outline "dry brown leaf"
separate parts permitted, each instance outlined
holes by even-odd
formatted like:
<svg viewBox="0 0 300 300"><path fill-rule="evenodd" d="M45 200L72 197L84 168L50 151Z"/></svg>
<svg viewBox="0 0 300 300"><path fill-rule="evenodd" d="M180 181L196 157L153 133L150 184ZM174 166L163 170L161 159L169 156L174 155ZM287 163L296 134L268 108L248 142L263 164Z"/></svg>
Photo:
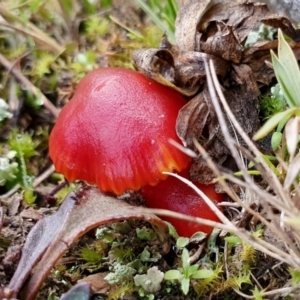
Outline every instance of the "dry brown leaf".
<svg viewBox="0 0 300 300"><path fill-rule="evenodd" d="M261 22L266 25L276 28L281 28L284 33L294 40L298 42L300 41L300 30L295 28L289 19L283 16L275 14L269 14L267 15L261 19Z"/></svg>
<svg viewBox="0 0 300 300"><path fill-rule="evenodd" d="M199 139L206 124L209 113L209 109L206 103L204 96L204 92L198 94L182 108L179 112L177 120L176 129L177 134L183 142L184 146L189 147L193 147L194 145L193 138Z"/></svg>
<svg viewBox="0 0 300 300"><path fill-rule="evenodd" d="M40 220L33 228L28 235L22 251L22 256L17 269L8 287L16 297L21 289L23 290L19 296L20 300L33 300L42 284L57 261L63 254L73 243L87 232L94 228L104 224L122 220L135 219L143 220L151 223L155 230L160 240L163 253L168 253L170 246L167 225L160 219L154 215L145 213L143 209L129 205L125 202L103 194L97 188L85 188L76 193L70 193L66 198L57 212L53 215ZM34 268L34 274L30 274Z"/></svg>
<svg viewBox="0 0 300 300"><path fill-rule="evenodd" d="M194 51L196 47L196 36L197 26L202 16L211 0L201 0L203 1L195 0L191 0L186 2L186 4L181 7L177 16L175 26L175 34L177 46L184 51Z"/></svg>
<svg viewBox="0 0 300 300"><path fill-rule="evenodd" d="M248 48L243 52L243 56L241 62L248 65L252 70L255 77L256 81L265 85L270 85L275 76L273 69L271 65L271 59L270 50L277 51L278 41L274 40L275 41L260 41ZM289 45L293 50L295 56L298 61L300 60L300 44L293 41L289 41Z"/></svg>
<svg viewBox="0 0 300 300"><path fill-rule="evenodd" d="M215 55L221 57L227 61L231 61L235 63L239 63L241 59L242 55L243 47L239 42L236 37L233 31L231 26L228 26L221 22L217 22L217 32L206 40L206 42L201 45L201 49L206 53Z"/></svg>
<svg viewBox="0 0 300 300"><path fill-rule="evenodd" d="M205 85L203 91L198 94L183 107L179 112L176 124L176 130L177 134L183 143L186 147L194 149L195 147L194 143L194 139L200 139L202 143L206 147L210 144L213 139L218 131L218 122L211 102L209 93L207 85ZM207 129L205 130L205 134L202 134L205 128L207 125Z"/></svg>
<svg viewBox="0 0 300 300"><path fill-rule="evenodd" d="M278 41L262 41L258 42L247 49L243 53L242 63L247 64L251 68L257 82L261 83L265 85L270 85L272 81L275 76L273 68L270 66L271 62L271 58L270 51L272 49L277 49Z"/></svg>
<svg viewBox="0 0 300 300"><path fill-rule="evenodd" d="M223 77L226 75L228 68L228 64L224 59L201 52L187 51L182 51L176 46L170 44L164 37L159 48L157 49L140 49L135 51L133 55L133 59L139 70L148 77L162 84L170 87L178 91L185 96L192 96L199 90L205 79L204 60L210 59L214 61L217 74Z"/></svg>
<svg viewBox="0 0 300 300"><path fill-rule="evenodd" d="M270 14L268 7L264 4L260 3L253 3L248 1L244 1L244 3L240 3L240 1L232 1L223 1L213 6L206 12L198 25L199 31L203 32L204 28L208 35L208 37L217 32L217 29L214 22L224 22L227 26L231 27L239 43L243 44L250 33L260 20ZM228 47L225 44L224 47Z"/></svg>

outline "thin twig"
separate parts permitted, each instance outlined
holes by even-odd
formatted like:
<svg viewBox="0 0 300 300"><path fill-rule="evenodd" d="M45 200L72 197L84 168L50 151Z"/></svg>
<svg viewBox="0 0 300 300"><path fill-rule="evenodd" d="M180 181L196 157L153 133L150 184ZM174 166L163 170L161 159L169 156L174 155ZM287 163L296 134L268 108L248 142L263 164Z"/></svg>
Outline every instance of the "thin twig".
<svg viewBox="0 0 300 300"><path fill-rule="evenodd" d="M0 195L0 200L8 198L18 191L19 188L21 187L20 184L17 184L7 192L4 194ZM1 202L2 204L2 201Z"/></svg>
<svg viewBox="0 0 300 300"><path fill-rule="evenodd" d="M199 260L201 254L205 246L205 243L203 243L199 245L197 251L191 256L190 256L188 260L189 264L193 264L194 263L198 260Z"/></svg>
<svg viewBox="0 0 300 300"><path fill-rule="evenodd" d="M175 177L176 178L183 182L192 188L205 202L214 213L222 222L223 223L227 225L231 225L232 224L230 220L224 215L216 205L217 204L213 203L211 199L207 197L207 196L202 190L198 188L189 180L175 173L167 172L163 172L164 174Z"/></svg>
<svg viewBox="0 0 300 300"><path fill-rule="evenodd" d="M19 82L25 85L34 96L41 99L45 107L51 112L53 116L57 118L59 114L59 111L45 95L22 74L14 65L14 64L9 61L1 54L0 55L0 64L2 64L8 71L12 73Z"/></svg>
<svg viewBox="0 0 300 300"><path fill-rule="evenodd" d="M50 167L41 174L34 180L33 185L34 189L36 187L42 182L50 176L55 170L55 168L53 164Z"/></svg>

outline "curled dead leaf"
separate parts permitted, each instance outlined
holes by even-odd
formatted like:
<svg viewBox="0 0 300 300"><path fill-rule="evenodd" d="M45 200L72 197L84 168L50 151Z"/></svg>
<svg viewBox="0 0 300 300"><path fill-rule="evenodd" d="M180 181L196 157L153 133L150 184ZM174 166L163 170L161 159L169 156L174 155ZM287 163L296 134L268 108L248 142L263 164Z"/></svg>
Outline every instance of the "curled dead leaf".
<svg viewBox="0 0 300 300"><path fill-rule="evenodd" d="M201 18L208 6L211 1L209 0L201 0L203 1L195 0L190 0L192 1L187 1L185 5L182 5L177 16L175 26L175 32L176 42L179 48L184 51L194 51L196 48L196 33L198 24Z"/></svg>
<svg viewBox="0 0 300 300"><path fill-rule="evenodd" d="M218 30L215 22L222 22L226 25L232 28L233 32L240 44L244 44L249 34L253 29L262 19L270 14L269 10L266 4L258 3L254 3L249 1L245 1L241 3L240 1L227 1L223 1L211 7L204 15L198 25L198 29L202 34L202 41L205 37L210 37L213 35L215 35ZM229 47L226 43L223 47Z"/></svg>
<svg viewBox="0 0 300 300"><path fill-rule="evenodd" d="M206 42L201 45L201 49L206 53L215 55L221 57L227 61L231 61L235 63L239 63L241 59L242 55L243 47L238 40L232 29L232 27L225 24L221 22L217 22L217 32L213 35L207 38Z"/></svg>
<svg viewBox="0 0 300 300"><path fill-rule="evenodd" d="M198 94L182 108L179 112L177 120L176 128L177 134L183 142L184 146L189 147L193 147L193 137L198 139L201 135L204 128L206 124L209 113L208 107L206 103L203 92Z"/></svg>
<svg viewBox="0 0 300 300"><path fill-rule="evenodd" d="M140 49L135 51L133 55L133 59L139 70L148 77L160 83L176 90L186 96L192 96L196 94L203 84L205 80L204 60L210 59L214 61L217 74L223 77L226 75L228 68L228 62L219 57L201 52L189 51L181 51L178 47L170 44L164 36L161 45L158 49Z"/></svg>
<svg viewBox="0 0 300 300"><path fill-rule="evenodd" d="M40 287L57 261L70 246L79 238L92 229L104 224L127 219L138 219L150 222L159 237L163 253L167 253L170 248L168 232L168 227L164 222L153 214L147 213L141 208L132 206L122 201L103 194L97 188L85 188L76 193L70 193L66 198L57 212L51 216L38 221L28 235L22 251L22 256L17 269L8 287L12 291L14 296L19 295L19 299L24 300L34 300ZM31 273L34 268L33 275Z"/></svg>
<svg viewBox="0 0 300 300"><path fill-rule="evenodd" d="M211 141L214 137L218 131L218 125L214 110L212 106L210 101L210 97L207 85L205 85L203 91L199 93L182 108L179 112L176 124L176 130L177 134L182 141L182 142L186 147L194 149L194 139L198 140L200 139L205 146L209 145ZM207 129L204 135L203 133L205 126L207 126Z"/></svg>
<svg viewBox="0 0 300 300"><path fill-rule="evenodd" d="M276 14L269 14L267 15L261 19L261 22L266 25L276 28L280 28L283 32L295 41L300 43L300 30L295 28L289 19L283 16Z"/></svg>

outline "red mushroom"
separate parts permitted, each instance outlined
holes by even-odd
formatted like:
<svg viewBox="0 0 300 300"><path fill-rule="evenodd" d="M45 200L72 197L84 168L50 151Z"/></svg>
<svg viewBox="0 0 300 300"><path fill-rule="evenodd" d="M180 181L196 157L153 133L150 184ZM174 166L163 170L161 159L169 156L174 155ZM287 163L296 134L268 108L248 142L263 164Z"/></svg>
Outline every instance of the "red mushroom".
<svg viewBox="0 0 300 300"><path fill-rule="evenodd" d="M146 206L150 208L155 208L166 209L177 212L196 217L198 217L214 221L219 221L219 219L200 196L190 187L175 177L169 176L167 179L159 183L155 186L146 186L142 188L141 192L146 202ZM212 227L196 223L178 219L166 217L161 217L165 220L171 223L175 228L180 236L190 237L195 233L199 231L210 234L213 229ZM216 203L223 201L224 195L215 192L214 185L206 185L198 183L194 183L197 187L203 191L210 199ZM189 178L187 169L179 173L183 178Z"/></svg>
<svg viewBox="0 0 300 300"><path fill-rule="evenodd" d="M161 179L167 178L162 172L175 170L179 171L186 167L189 161L188 157L169 143L170 138L180 143L175 131L175 124L178 112L187 102L178 93L149 79L139 72L118 68L100 68L87 74L78 85L73 98L63 108L51 133L49 144L49 153L57 171L62 173L68 181L83 180L91 184L97 184L101 191L110 191L120 195L126 190L137 190L146 184L155 185Z"/></svg>

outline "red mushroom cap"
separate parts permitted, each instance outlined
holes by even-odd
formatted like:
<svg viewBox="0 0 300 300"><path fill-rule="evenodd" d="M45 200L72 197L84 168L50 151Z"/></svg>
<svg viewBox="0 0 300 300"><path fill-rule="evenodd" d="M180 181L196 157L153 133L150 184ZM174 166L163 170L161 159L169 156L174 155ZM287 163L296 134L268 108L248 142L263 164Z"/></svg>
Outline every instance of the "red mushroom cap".
<svg viewBox="0 0 300 300"><path fill-rule="evenodd" d="M161 173L165 171L181 170L186 167L189 161L188 157L169 143L169 139L180 142L175 131L175 124L178 112L186 103L180 94L149 79L139 72L118 68L100 68L87 74L78 85L73 98L63 108L51 133L49 144L49 153L57 171L62 173L69 181L84 180L91 184L97 184L102 191L111 191L118 195L127 190L137 190L148 184L153 185L166 176Z"/></svg>
<svg viewBox="0 0 300 300"><path fill-rule="evenodd" d="M214 221L219 221L219 219L200 196L190 187L175 177L169 176L165 181L160 182L155 186L146 186L142 188L141 192L146 202L146 206L150 208L155 208L166 209L192 216ZM175 228L180 236L190 237L195 233L199 231L210 234L213 229L212 227L192 222L163 216L161 218L171 223ZM210 199L216 203L223 201L225 195L216 193L213 185L206 185L198 183L194 183L197 187L203 191ZM187 169L180 173L180 175L185 178L189 178Z"/></svg>

